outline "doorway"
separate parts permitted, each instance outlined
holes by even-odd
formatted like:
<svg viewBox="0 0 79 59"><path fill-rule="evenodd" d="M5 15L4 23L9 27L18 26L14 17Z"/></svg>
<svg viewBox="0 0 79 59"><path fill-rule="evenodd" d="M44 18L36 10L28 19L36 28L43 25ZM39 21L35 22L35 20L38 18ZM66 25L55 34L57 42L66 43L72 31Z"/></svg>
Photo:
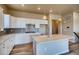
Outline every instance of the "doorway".
<svg viewBox="0 0 79 59"><path fill-rule="evenodd" d="M60 28L61 24L60 26L60 21L58 20L52 20L52 34L59 34L60 32Z"/></svg>

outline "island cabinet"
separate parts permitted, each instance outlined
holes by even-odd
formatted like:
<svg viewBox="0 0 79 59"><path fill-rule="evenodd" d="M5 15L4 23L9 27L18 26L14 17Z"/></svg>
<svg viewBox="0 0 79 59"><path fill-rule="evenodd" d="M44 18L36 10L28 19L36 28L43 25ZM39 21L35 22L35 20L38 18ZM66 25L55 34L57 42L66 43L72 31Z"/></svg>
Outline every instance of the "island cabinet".
<svg viewBox="0 0 79 59"><path fill-rule="evenodd" d="M6 37L2 37L1 41L3 42L0 42L0 55L6 55L10 54L11 51L14 45L14 35L7 35Z"/></svg>
<svg viewBox="0 0 79 59"><path fill-rule="evenodd" d="M38 36L34 36L33 39L33 54L38 55L59 55L64 54L69 52L69 41L68 40L72 38L72 36L58 35L52 35L49 37L45 35L41 36L42 35Z"/></svg>

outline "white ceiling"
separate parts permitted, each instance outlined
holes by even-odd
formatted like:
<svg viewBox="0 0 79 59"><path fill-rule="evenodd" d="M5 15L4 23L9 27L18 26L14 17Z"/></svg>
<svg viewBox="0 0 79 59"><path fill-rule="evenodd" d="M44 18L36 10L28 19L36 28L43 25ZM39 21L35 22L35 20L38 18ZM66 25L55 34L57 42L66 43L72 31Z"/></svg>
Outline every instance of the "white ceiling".
<svg viewBox="0 0 79 59"><path fill-rule="evenodd" d="M54 11L51 13L56 14L63 14L74 11L78 11L79 9L79 4L24 4L24 7L22 7L22 4L7 4L6 6L10 9L18 10L19 11L23 11L35 13L42 14L49 14L49 10L52 9ZM37 10L38 7L40 7L40 10Z"/></svg>

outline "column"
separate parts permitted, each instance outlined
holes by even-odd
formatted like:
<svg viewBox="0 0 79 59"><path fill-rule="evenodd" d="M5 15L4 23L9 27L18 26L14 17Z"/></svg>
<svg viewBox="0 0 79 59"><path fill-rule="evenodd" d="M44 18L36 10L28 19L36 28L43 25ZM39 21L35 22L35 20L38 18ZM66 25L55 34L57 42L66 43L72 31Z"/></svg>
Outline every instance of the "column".
<svg viewBox="0 0 79 59"><path fill-rule="evenodd" d="M51 19L52 14L50 12L48 20L48 36L49 38L52 34L52 17Z"/></svg>

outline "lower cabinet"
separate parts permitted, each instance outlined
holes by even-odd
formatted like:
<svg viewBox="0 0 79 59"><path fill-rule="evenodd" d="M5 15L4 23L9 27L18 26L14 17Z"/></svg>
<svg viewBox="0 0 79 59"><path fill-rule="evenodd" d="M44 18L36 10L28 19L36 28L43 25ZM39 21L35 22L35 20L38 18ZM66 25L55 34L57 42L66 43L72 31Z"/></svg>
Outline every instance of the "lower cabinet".
<svg viewBox="0 0 79 59"><path fill-rule="evenodd" d="M26 44L32 42L31 37L29 34L23 33L25 34L16 34L15 39L15 45Z"/></svg>
<svg viewBox="0 0 79 59"><path fill-rule="evenodd" d="M0 45L0 55L2 55L6 54L5 44L4 43Z"/></svg>
<svg viewBox="0 0 79 59"><path fill-rule="evenodd" d="M14 45L14 41L13 37L11 37L5 41L4 42L0 44L0 55L8 55L11 51Z"/></svg>

